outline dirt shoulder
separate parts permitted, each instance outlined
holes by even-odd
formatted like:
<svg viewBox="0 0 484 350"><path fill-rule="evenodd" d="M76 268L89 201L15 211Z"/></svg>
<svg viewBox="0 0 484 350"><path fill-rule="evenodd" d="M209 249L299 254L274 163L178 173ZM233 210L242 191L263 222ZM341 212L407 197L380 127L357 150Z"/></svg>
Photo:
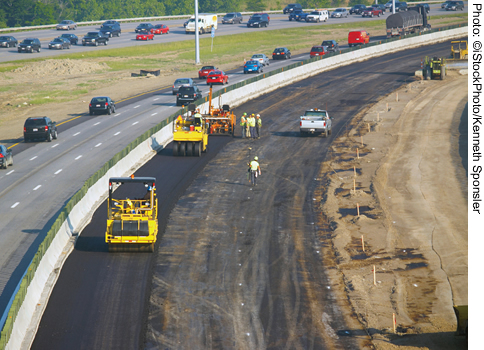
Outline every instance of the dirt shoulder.
<svg viewBox="0 0 484 350"><path fill-rule="evenodd" d="M328 174L327 198L322 208L324 214L335 229L331 238L332 250L326 253L326 259L336 264L341 285L340 292L346 295L355 314L371 336L374 346L378 349L456 349L467 345L461 337L455 337L456 321L452 305L467 304L468 281L467 276L468 247L467 234L467 176L459 152L459 125L467 100L467 77L455 73L444 81L424 81L414 82L392 93L375 105L362 117L356 118L352 130L333 141L331 159L323 165L322 174ZM396 335L393 332L393 313L397 323Z"/></svg>

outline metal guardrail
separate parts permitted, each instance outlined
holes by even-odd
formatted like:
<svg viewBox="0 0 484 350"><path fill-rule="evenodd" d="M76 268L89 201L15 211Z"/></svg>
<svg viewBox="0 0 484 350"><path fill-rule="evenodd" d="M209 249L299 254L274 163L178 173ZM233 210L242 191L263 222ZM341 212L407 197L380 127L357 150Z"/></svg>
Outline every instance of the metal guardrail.
<svg viewBox="0 0 484 350"><path fill-rule="evenodd" d="M188 19L193 15L176 15L172 16L164 16L142 17L136 18L114 19L121 23L141 22L154 21L168 20L179 19ZM0 33L23 31L37 30L44 29L55 29L58 23L52 24L36 26L14 27L4 28L0 28ZM95 21L77 22L77 26L81 26L100 25L106 21L104 20L98 20L100 21ZM430 1L408 1L408 4L429 3L442 3L445 1L439 0L432 0ZM264 11L264 13L273 14L282 14L284 10L278 10L274 11ZM241 12L242 15L251 15L257 12ZM225 12L223 13L217 13L217 17L222 17L227 13ZM328 8L327 11L332 11L337 8ZM315 9L303 9L303 11L311 11ZM345 8L349 9L352 7L337 7L340 8Z"/></svg>
<svg viewBox="0 0 484 350"><path fill-rule="evenodd" d="M141 143L146 140L174 120L180 115L188 112L188 106L179 110L161 122L138 137L125 148L117 154L87 180L81 188L68 202L58 215L54 223L47 233L43 241L40 245L20 284L17 292L8 312L6 320L0 335L0 350L4 350L10 338L14 323L20 308L24 300L29 286L43 256L49 247L55 236L73 208L85 195L90 187L96 183L111 168ZM395 41L403 37L394 37L394 38L377 41L364 45L350 48L312 58L299 62L250 78L214 92L212 98L215 98L224 93L247 85L285 71L319 60L368 47ZM467 26L466 24L438 28L424 32L408 35L403 38L407 38L422 35L426 35L437 32ZM195 105L199 105L208 101L208 96L195 101Z"/></svg>

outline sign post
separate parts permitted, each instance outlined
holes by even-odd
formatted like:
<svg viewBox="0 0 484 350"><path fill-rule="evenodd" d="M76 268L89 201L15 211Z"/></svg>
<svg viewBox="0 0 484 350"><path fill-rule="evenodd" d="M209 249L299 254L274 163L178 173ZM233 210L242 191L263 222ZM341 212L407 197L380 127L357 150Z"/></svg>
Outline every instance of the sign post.
<svg viewBox="0 0 484 350"><path fill-rule="evenodd" d="M213 39L215 35L215 29L212 25L211 32L212 43L211 46L211 53L213 50Z"/></svg>

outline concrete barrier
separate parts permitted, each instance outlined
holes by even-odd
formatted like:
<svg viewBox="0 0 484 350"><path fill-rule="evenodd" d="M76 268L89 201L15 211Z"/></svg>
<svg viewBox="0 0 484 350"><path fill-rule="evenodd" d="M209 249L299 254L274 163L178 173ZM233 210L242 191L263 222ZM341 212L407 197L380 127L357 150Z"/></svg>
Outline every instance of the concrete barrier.
<svg viewBox="0 0 484 350"><path fill-rule="evenodd" d="M132 173L155 155L157 150L165 146L173 140L173 124L169 124L137 147L113 167L89 189L85 196L78 202L65 221L40 263L15 320L10 338L6 348L11 349L29 348L35 336L40 320L63 264L73 247L75 241L74 237L89 223L94 212L106 197L108 178L115 176L126 176ZM313 62L273 75L224 94L222 103L237 106L279 88L318 74L322 72L372 58L399 51L449 40L467 35L467 27L461 27L446 31L438 32L363 48ZM208 102L199 106L203 112L208 110ZM214 98L212 103L216 103L218 98Z"/></svg>

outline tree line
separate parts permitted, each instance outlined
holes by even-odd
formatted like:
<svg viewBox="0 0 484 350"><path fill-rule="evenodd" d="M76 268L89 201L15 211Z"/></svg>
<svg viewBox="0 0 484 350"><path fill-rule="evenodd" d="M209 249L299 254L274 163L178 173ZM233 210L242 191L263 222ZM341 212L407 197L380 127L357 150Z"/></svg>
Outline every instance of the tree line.
<svg viewBox="0 0 484 350"><path fill-rule="evenodd" d="M77 22L94 21L109 19L177 15L185 15L194 13L194 0L0 0L0 28L31 26L57 23L65 19L73 20ZM211 12L218 13L240 11L253 11L280 10L290 2L298 2L305 8L333 7L346 5L349 0L282 0L199 0L199 12ZM349 2L367 3L369 1L353 0Z"/></svg>

